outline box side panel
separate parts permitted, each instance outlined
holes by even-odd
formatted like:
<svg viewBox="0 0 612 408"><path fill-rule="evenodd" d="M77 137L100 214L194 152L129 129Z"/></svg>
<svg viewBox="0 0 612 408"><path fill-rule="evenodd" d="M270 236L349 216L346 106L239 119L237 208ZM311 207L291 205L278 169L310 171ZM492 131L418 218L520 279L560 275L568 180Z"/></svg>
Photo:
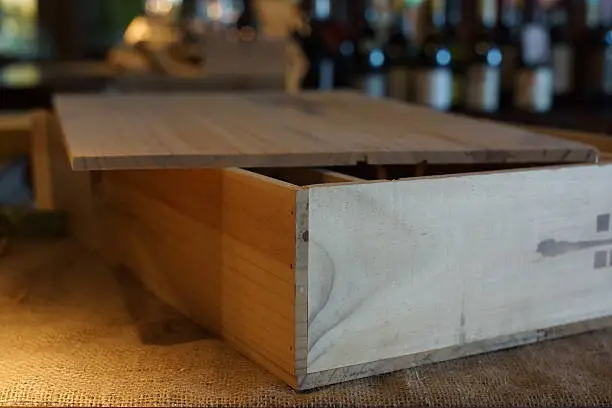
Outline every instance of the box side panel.
<svg viewBox="0 0 612 408"><path fill-rule="evenodd" d="M114 260L135 271L154 293L207 328L223 337L239 351L260 364L291 385L295 385L294 332L295 204L296 187L241 170L156 170L152 171L124 171L104 173L98 191L102 208L101 215L108 252Z"/></svg>
<svg viewBox="0 0 612 408"><path fill-rule="evenodd" d="M457 349L499 338L603 317L612 314L612 252L612 166L584 165L521 171L500 172L314 188L310 189L308 311L308 374L322 372L445 349Z"/></svg>

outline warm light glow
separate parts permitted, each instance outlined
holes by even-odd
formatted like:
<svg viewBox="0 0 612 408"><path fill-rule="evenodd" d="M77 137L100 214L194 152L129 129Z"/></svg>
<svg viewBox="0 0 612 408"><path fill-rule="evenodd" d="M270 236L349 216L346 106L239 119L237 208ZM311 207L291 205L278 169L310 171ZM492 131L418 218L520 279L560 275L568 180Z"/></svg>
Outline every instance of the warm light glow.
<svg viewBox="0 0 612 408"><path fill-rule="evenodd" d="M2 72L1 77L3 82L9 83L13 85L27 85L34 84L40 81L40 70L36 67L32 65L20 64L21 65L5 68Z"/></svg>
<svg viewBox="0 0 612 408"><path fill-rule="evenodd" d="M175 27L171 22L169 15L163 16L147 17L141 16L137 17L130 23L125 32L123 38L125 44L130 45L134 45L140 42L146 42L148 47L154 49L163 48L170 44L178 41L178 32Z"/></svg>
<svg viewBox="0 0 612 408"><path fill-rule="evenodd" d="M133 45L139 42L148 40L151 35L151 30L150 26L147 21L145 17L136 17L128 26L124 35L124 40L126 44Z"/></svg>
<svg viewBox="0 0 612 408"><path fill-rule="evenodd" d="M236 21L242 9L241 1L231 0L206 0L201 3L203 17L209 22L225 24L231 24Z"/></svg>
<svg viewBox="0 0 612 408"><path fill-rule="evenodd" d="M223 16L223 11L222 7L218 2L214 2L214 3L209 4L207 8L207 14L210 19L214 21L221 20L222 14Z"/></svg>
<svg viewBox="0 0 612 408"><path fill-rule="evenodd" d="M21 14L28 15L34 15L37 11L37 0L0 0L0 8L5 9L11 8L20 10Z"/></svg>
<svg viewBox="0 0 612 408"><path fill-rule="evenodd" d="M146 0L146 12L150 14L159 15L165 15L171 12L174 7L181 1L179 0Z"/></svg>

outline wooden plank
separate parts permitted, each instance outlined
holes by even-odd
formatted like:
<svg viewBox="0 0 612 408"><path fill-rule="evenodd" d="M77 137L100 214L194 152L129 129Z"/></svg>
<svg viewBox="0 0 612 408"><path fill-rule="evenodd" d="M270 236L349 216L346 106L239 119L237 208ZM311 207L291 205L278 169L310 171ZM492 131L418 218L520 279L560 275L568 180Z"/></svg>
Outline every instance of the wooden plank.
<svg viewBox="0 0 612 408"><path fill-rule="evenodd" d="M590 145L595 147L602 153L612 154L612 135L608 135L604 134L578 131L547 127L527 126L520 126L532 131L557 137Z"/></svg>
<svg viewBox="0 0 612 408"><path fill-rule="evenodd" d="M612 315L612 225L612 196L609 185L612 175L612 165L577 165L537 169L419 178L389 182L371 182L311 187L309 191L308 218L308 338L307 375L301 379L304 388L308 383L308 376L320 377L313 383L336 382L362 375L386 372L429 360L428 353L438 353L437 359L449 359L470 352L490 350L521 343L507 340L526 332L531 339L554 327L569 325Z"/></svg>
<svg viewBox="0 0 612 408"><path fill-rule="evenodd" d="M30 146L31 117L30 113L13 113L9 114L0 114L0 160L8 159L12 159L16 157L28 155Z"/></svg>
<svg viewBox="0 0 612 408"><path fill-rule="evenodd" d="M248 169L250 171L293 184L299 186L304 186L320 184L358 182L364 181L363 179L331 170L312 168L304 168L287 167L283 168L270 168Z"/></svg>
<svg viewBox="0 0 612 408"><path fill-rule="evenodd" d="M242 353L269 370L289 384L296 386L294 349L295 337L294 313L295 291L295 219L297 187L243 170L156 170L152 171L122 171L103 173L97 192L102 207L101 214L106 255L111 261L123 264L136 273L156 295L206 328L218 334Z"/></svg>
<svg viewBox="0 0 612 408"><path fill-rule="evenodd" d="M110 95L98 96L56 96L55 101L65 135L72 167L77 170L88 170L217 167L305 167L355 164L362 161L377 164L454 163L535 163L594 162L597 158L597 150L590 146L534 133L518 128L435 111L415 105L401 104L391 100L375 100L353 92L306 92L298 95L270 92L266 93L182 94Z"/></svg>
<svg viewBox="0 0 612 408"><path fill-rule="evenodd" d="M32 170L35 207L40 210L50 210L55 209L55 204L50 152L47 127L48 129L47 114L45 111L40 111L33 114L32 123L30 157Z"/></svg>
<svg viewBox="0 0 612 408"><path fill-rule="evenodd" d="M31 125L31 117L30 113L17 113L4 113L0 114L0 132L15 131L29 132Z"/></svg>

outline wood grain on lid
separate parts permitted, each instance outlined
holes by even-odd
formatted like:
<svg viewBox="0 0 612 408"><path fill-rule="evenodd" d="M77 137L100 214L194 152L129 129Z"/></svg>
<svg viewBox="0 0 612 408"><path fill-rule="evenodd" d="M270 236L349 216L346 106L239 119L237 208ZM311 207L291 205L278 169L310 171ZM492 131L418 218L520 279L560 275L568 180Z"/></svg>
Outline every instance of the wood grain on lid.
<svg viewBox="0 0 612 408"><path fill-rule="evenodd" d="M427 108L386 100L377 100L351 92L307 92L297 95L278 92L247 93L104 95L89 96L63 95L55 98L55 105L63 130L73 168L77 170L100 170L146 168L222 167L265 167L347 165L363 162L375 164L410 164L425 161L432 163L526 163L593 162L597 160L597 150L592 146L536 133L514 127L431 110Z"/></svg>

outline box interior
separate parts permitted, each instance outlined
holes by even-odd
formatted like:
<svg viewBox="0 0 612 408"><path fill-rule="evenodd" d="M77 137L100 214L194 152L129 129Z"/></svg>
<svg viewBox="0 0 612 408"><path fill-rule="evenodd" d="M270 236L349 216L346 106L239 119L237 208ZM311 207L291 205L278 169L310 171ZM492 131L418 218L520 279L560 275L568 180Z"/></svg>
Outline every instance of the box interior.
<svg viewBox="0 0 612 408"><path fill-rule="evenodd" d="M383 180L391 180L421 177L481 172L501 171L508 170L555 166L563 163L489 163L449 164L432 164L424 162L418 164L402 165L382 165L358 164L354 166L309 167L297 167L245 168L246 170L301 187L319 184L344 183Z"/></svg>

